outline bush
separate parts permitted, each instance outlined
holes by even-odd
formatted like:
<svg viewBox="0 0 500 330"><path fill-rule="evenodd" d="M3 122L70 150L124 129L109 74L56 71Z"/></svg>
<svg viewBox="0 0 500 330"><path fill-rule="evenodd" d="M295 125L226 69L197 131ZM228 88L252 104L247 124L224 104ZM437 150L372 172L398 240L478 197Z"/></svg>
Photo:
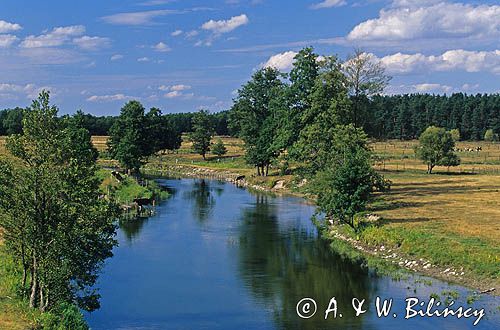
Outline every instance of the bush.
<svg viewBox="0 0 500 330"><path fill-rule="evenodd" d="M49 313L42 314L41 325L42 323L42 329L47 330L88 330L89 328L86 323L82 314L78 308L74 304L62 303L56 307Z"/></svg>

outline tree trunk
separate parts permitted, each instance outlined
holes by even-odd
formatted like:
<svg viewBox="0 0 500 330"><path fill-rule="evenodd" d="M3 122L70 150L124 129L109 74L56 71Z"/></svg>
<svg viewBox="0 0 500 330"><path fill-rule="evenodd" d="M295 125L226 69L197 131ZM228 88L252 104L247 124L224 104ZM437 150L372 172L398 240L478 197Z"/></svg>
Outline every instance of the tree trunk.
<svg viewBox="0 0 500 330"><path fill-rule="evenodd" d="M257 165L257 176L258 176L262 175L260 173L260 165Z"/></svg>
<svg viewBox="0 0 500 330"><path fill-rule="evenodd" d="M267 177L268 176L269 168L269 164L266 164L265 176Z"/></svg>
<svg viewBox="0 0 500 330"><path fill-rule="evenodd" d="M36 301L38 289L37 267L37 261L35 256L33 256L32 274L31 285L31 291L30 296L29 305L32 309L36 307Z"/></svg>

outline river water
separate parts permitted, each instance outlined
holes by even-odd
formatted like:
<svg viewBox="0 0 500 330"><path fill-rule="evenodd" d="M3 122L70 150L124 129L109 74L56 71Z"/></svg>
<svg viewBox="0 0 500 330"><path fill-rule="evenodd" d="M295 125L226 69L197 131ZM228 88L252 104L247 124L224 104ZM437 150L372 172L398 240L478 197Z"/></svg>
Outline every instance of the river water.
<svg viewBox="0 0 500 330"><path fill-rule="evenodd" d="M199 179L159 179L158 182L169 190L173 196L156 207L156 215L121 226L118 235L119 245L114 251L114 257L108 260L97 284L101 295L101 308L85 316L92 329L148 330L165 329L438 329L500 329L500 299L491 296L483 297L469 306L465 301L469 291L434 280L425 284L412 278L397 281L387 277L380 277L355 262L343 259L331 251L323 240L318 239L316 229L310 220L315 209L300 199L291 197L275 197L268 194L250 192L228 183ZM462 318L415 317L405 320L406 297L416 297L427 302L431 293L441 293L446 290L456 291L461 295L454 306L485 308L485 316L474 328L473 323L478 317ZM305 297L315 299L317 313L307 320L297 316L297 303ZM375 305L377 297L393 300L393 306L387 317L377 317ZM328 319L324 320L325 312L332 297L337 301L337 318L332 311ZM356 317L352 304L353 297L365 302L362 307L366 312ZM309 309L301 305L300 312L305 316L313 310L312 302Z"/></svg>

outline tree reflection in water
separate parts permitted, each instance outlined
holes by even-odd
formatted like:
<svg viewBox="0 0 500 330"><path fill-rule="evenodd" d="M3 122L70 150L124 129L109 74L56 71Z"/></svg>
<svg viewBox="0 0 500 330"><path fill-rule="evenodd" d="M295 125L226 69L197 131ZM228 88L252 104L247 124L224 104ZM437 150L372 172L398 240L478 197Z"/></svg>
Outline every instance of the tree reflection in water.
<svg viewBox="0 0 500 330"><path fill-rule="evenodd" d="M295 328L316 329L336 327L347 328L362 328L362 317L355 318L351 303L353 297L369 301L374 290L370 273L352 262L334 254L325 242L317 238L316 233L298 228L280 228L279 209L266 195L257 195L255 204L242 210L239 243L239 272L245 285L258 302L272 310L278 328L295 329ZM300 319L296 313L296 302L305 297L312 297L318 305L318 312L310 319ZM324 313L332 296L336 297L342 318L324 320Z"/></svg>
<svg viewBox="0 0 500 330"><path fill-rule="evenodd" d="M183 194L185 199L193 201L192 206L193 212L193 216L201 222L205 221L209 218L216 203L213 195L214 191L218 197L224 192L223 185L222 185L215 181L210 181L203 179L198 179L193 184L193 188Z"/></svg>

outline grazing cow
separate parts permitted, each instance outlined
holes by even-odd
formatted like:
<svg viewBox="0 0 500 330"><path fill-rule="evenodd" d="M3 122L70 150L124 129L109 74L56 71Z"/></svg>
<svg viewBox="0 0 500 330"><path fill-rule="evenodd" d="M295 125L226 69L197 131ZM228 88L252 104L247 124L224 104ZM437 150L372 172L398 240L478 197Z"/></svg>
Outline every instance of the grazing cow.
<svg viewBox="0 0 500 330"><path fill-rule="evenodd" d="M142 212L144 207L145 206L150 205L155 206L155 199L153 198L135 198L133 201L134 203L137 207L139 212Z"/></svg>

